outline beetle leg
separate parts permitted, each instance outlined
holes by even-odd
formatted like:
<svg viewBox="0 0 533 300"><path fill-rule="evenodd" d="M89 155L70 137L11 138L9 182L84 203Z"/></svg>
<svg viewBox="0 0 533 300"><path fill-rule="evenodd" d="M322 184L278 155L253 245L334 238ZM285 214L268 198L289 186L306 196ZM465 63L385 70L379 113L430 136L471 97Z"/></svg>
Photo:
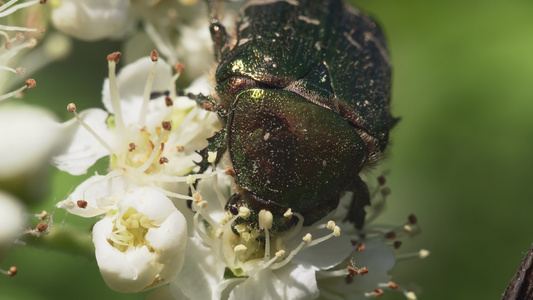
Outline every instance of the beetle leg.
<svg viewBox="0 0 533 300"><path fill-rule="evenodd" d="M227 148L227 132L225 128L224 128L219 131L213 136L207 139L208 143L209 143L207 147L201 150L196 151L203 159L199 162L194 162L200 167L199 174L203 173L211 164L217 165ZM209 157L210 153L216 153L216 157L214 161L210 162Z"/></svg>
<svg viewBox="0 0 533 300"><path fill-rule="evenodd" d="M367 184L357 175L354 181L350 185L348 189L353 192L352 200L348 209L348 213L343 221L348 221L355 224L354 225L356 229L362 229L364 225L366 213L364 209L365 206L370 205L370 195Z"/></svg>

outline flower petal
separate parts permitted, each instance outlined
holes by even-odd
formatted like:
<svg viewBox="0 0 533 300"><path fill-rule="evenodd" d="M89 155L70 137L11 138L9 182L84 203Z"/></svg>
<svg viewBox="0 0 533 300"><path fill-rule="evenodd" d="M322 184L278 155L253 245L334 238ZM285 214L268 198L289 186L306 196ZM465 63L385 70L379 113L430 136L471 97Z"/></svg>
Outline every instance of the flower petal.
<svg viewBox="0 0 533 300"><path fill-rule="evenodd" d="M2 105L0 112L0 140L2 140L4 146L0 147L0 180L4 180L8 178L13 178L24 174L36 172L48 163L49 158L58 143L61 131L52 113L44 109L35 106L23 105Z"/></svg>
<svg viewBox="0 0 533 300"><path fill-rule="evenodd" d="M189 299L208 299L217 300L221 299L221 291L219 289L219 285L223 280L225 265L214 256L211 248L204 246L198 237L189 238L186 251L186 259L181 272L174 279L170 285L171 292L177 298L181 293Z"/></svg>
<svg viewBox="0 0 533 300"><path fill-rule="evenodd" d="M148 57L143 57L134 62L123 67L119 72L117 76L117 82L119 90L121 108L124 121L126 125L134 124L138 123L144 99L143 96L147 79L155 63ZM166 63L162 58L159 58L151 91L162 93L166 92L173 86L171 77L172 77L171 66ZM103 102L105 107L110 113L115 113L112 106L109 86L109 79L106 79L103 86L102 95ZM148 111L158 114L160 110L166 109L164 101L150 101Z"/></svg>
<svg viewBox="0 0 533 300"><path fill-rule="evenodd" d="M108 215L94 226L93 233L93 241L95 245L97 261L104 279L109 287L120 292L137 292L156 287L169 281L180 271L185 257L185 251L187 226L183 215L173 206L171 201L162 193L152 188L144 187L135 189L125 194L123 200L118 205L118 213ZM114 228L122 232L131 230L136 232L134 240L137 244L123 252L112 244L113 240ZM143 216L148 218L154 227L149 229L145 236L138 236L139 222L136 226L121 218L131 208L136 210L135 216Z"/></svg>
<svg viewBox="0 0 533 300"><path fill-rule="evenodd" d="M246 299L268 300L287 299L295 300L300 299L315 299L319 294L315 277L315 270L309 266L298 265L294 264L291 264L274 271L266 269L260 271L255 275L248 278L242 283L236 286L230 294L229 300Z"/></svg>
<svg viewBox="0 0 533 300"><path fill-rule="evenodd" d="M131 185L121 177L110 178L100 175L96 175L91 177L78 186L68 198L58 203L57 207L62 208L73 214L84 217L92 217L106 213L111 209L117 209L117 204L121 199L120 195L122 195ZM87 202L87 206L84 208L78 207L78 200L83 200Z"/></svg>
<svg viewBox="0 0 533 300"><path fill-rule="evenodd" d="M62 0L59 5L52 6L52 11L51 15L54 26L59 30L76 38L87 41L92 41L117 35L118 32L124 31L127 24L130 0L94 0L90 1L70 0Z"/></svg>
<svg viewBox="0 0 533 300"><path fill-rule="evenodd" d="M62 124L63 135L69 139L62 146L57 155L52 158L51 162L59 169L68 172L73 175L78 175L85 174L89 168L100 158L104 156L109 155L109 151L90 133L78 122L74 119ZM109 143L113 141L111 134L107 126L106 121L108 113L100 109L88 109L79 114L83 121L105 141Z"/></svg>

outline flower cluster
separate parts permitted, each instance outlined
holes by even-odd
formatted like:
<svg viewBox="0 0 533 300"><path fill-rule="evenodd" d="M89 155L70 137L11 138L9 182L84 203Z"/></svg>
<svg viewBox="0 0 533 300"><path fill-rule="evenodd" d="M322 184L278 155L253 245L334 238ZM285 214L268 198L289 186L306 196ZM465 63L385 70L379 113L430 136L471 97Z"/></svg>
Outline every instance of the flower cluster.
<svg viewBox="0 0 533 300"><path fill-rule="evenodd" d="M416 217L410 215L404 224L393 226L376 223L390 193L383 177L378 178L364 229L357 229L345 221L352 195L347 191L338 207L322 219L308 226L301 214L287 210L283 217L293 226L283 231L273 230L273 214L265 208L255 212L246 207L228 206L228 200L237 189L228 153L209 152L208 141L222 126L218 116L176 90L177 81L183 72L192 83L186 90L196 95L213 92L203 72L211 62L209 31L195 16L201 7L193 1L131 1L125 0L103 1L57 0L50 3L50 19L56 29L74 38L90 41L112 38L127 41L125 57L118 51L107 56L109 72L102 88L103 108L78 108L75 102L68 104L67 108L74 118L61 124L47 113L24 111L27 121L14 110L0 109L0 126L17 128L6 139L29 141L35 144L19 143L20 148L0 155L11 159L0 161L0 180L30 166L40 165L50 157L54 166L73 175L85 174L102 157L109 163L105 174L95 174L84 181L55 206L72 214L86 218L99 217L91 232L95 256L103 278L111 289L121 292L140 292L168 285L168 293L176 299L364 299L378 296L389 290L400 290L409 299L416 299L415 294L393 282L389 273L399 258L394 251L401 246L401 239L418 233ZM10 221L9 216L20 216L24 209L16 206L14 201L0 192L0 221L9 220L9 226L1 224L0 245L12 245L23 232L39 235L51 231L52 219L32 230L24 230L24 216ZM17 37L8 39L0 56L0 67L21 75L21 70L9 68L2 59L19 52L11 50L33 47L36 40ZM16 0L0 5L0 18L16 10L40 2L32 0L15 6ZM18 94L35 83L29 79L25 86L0 96L0 101ZM159 50L142 57L137 53L148 41ZM38 137L26 137L19 132L38 132ZM127 63L117 73L117 66L121 59ZM427 251L406 256L426 257ZM40 220L48 218L44 212Z"/></svg>

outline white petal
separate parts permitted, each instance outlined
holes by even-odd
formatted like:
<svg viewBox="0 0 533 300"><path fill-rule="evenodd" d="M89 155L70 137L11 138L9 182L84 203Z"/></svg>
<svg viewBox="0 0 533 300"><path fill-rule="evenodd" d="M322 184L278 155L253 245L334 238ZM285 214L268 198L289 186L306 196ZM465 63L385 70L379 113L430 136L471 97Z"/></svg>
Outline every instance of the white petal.
<svg viewBox="0 0 533 300"><path fill-rule="evenodd" d="M105 38L116 35L116 33L124 30L128 20L128 11L130 4L130 0L93 0L89 1L75 0L61 0L59 5L52 6L52 21L57 29L76 38L87 41L92 41Z"/></svg>
<svg viewBox="0 0 533 300"><path fill-rule="evenodd" d="M58 203L57 207L62 208L73 214L84 217L92 217L106 213L111 209L117 209L117 204L122 198L123 193L130 188L129 184L121 177L117 177L109 179L106 176L96 175L91 177L78 186L68 198ZM83 200L87 202L87 208L80 208L77 204L77 200Z"/></svg>
<svg viewBox="0 0 533 300"><path fill-rule="evenodd" d="M16 238L23 232L26 221L25 209L19 200L12 196L0 190L0 255L5 247L9 247Z"/></svg>
<svg viewBox="0 0 533 300"><path fill-rule="evenodd" d="M56 156L53 157L51 161L58 169L68 172L73 175L85 174L88 168L92 166L98 159L104 156L109 155L109 151L90 133L74 119L62 124L65 139L64 143ZM107 127L106 121L108 113L100 109L89 109L82 112L80 116L84 122L88 124L90 128L96 132L102 139L108 143L113 143L113 139L111 133Z"/></svg>
<svg viewBox="0 0 533 300"><path fill-rule="evenodd" d="M120 101L124 121L126 125L138 123L143 101L144 87L154 64L149 57L143 57L136 61L123 67L117 75L117 83L119 87ZM172 85L171 79L172 75L171 66L167 64L164 60L160 58L157 67L151 92L165 93ZM109 112L113 113L113 108L111 102L109 87L109 79L106 79L103 86L102 95L104 105ZM149 111L160 110L165 109L164 101L150 101L149 106Z"/></svg>
<svg viewBox="0 0 533 300"><path fill-rule="evenodd" d="M8 178L12 178L30 173L35 173L47 164L53 150L57 145L61 131L59 125L56 121L52 113L44 109L33 106L25 105L3 105L0 109L0 139L2 142L2 147L0 147L0 180L4 180Z"/></svg>
<svg viewBox="0 0 533 300"><path fill-rule="evenodd" d="M189 238L186 251L186 259L181 272L174 279L170 284L170 288L173 295L177 298L181 293L189 299L208 299L217 300L221 299L221 292L218 288L223 279L225 265L213 255L213 250L209 247L204 246L198 237Z"/></svg>
<svg viewBox="0 0 533 300"><path fill-rule="evenodd" d="M122 252L112 246L108 240L112 234L113 227L117 217L122 217L121 213L107 216L95 225L93 231L93 241L95 245L97 261L104 279L109 287L120 292L137 292L156 287L169 281L181 270L185 256L185 252L187 225L182 214L178 212L167 197L156 190L145 187L135 189L125 195L123 201L118 203L119 212L123 212L132 207L142 214L149 217L158 227L149 229L144 239L155 249L152 253L145 245Z"/></svg>
<svg viewBox="0 0 533 300"><path fill-rule="evenodd" d="M387 273L393 268L396 261L393 253L389 246L380 241L367 241L365 244L365 250L354 254L352 259L355 263L355 267L359 268L366 267L369 272L362 276L357 274L351 283L346 283L345 278L341 276L339 277L331 277L323 279L319 279L318 283L321 290L324 290L331 295L335 295L343 299L349 298L352 299L367 299L364 294L372 291L377 288L379 283L387 283L392 277Z"/></svg>
<svg viewBox="0 0 533 300"><path fill-rule="evenodd" d="M273 300L282 299L289 299L294 300L303 299L313 299L318 297L319 293L316 282L314 269L306 266L291 264L277 270L273 271L266 269L259 272L253 276L248 278L242 283L236 286L230 294L230 299L236 300L241 299Z"/></svg>
<svg viewBox="0 0 533 300"><path fill-rule="evenodd" d="M347 258L354 249L351 243L349 236L341 234L339 237L333 237L323 242L300 251L293 259L292 263L299 264L310 265L317 269L326 269L331 268L337 265ZM313 240L319 237L313 236ZM330 230L327 230L329 235Z"/></svg>
<svg viewBox="0 0 533 300"><path fill-rule="evenodd" d="M182 26L180 29L180 41L179 39L177 50L179 57L183 59L183 63L187 66L186 72L183 75L190 79L196 78L206 73L213 64L212 43L211 35L208 28L205 26L204 21L199 18L197 22L195 22L194 26ZM204 95L208 95L205 92Z"/></svg>

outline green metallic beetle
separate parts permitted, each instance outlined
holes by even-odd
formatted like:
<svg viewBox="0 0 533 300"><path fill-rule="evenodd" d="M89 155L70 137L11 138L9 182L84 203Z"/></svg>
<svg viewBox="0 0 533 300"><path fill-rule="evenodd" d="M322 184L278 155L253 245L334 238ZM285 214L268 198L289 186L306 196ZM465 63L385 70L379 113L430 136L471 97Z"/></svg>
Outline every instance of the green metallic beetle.
<svg viewBox="0 0 533 300"><path fill-rule="evenodd" d="M216 70L216 94L199 100L218 113L226 127L209 140L209 146L200 152L203 156L201 172L208 168L207 152L217 151L217 160L228 150L239 191L229 199L226 209L235 214L240 206L246 206L252 212L251 221L257 221L257 213L264 208L273 214L273 231L281 232L293 225L295 220L282 217L288 208L304 217L304 225L309 225L319 220L338 207L341 193L352 190L354 194L347 220L354 223L356 228L363 228L365 215L364 206L370 204L368 188L358 175L364 168L379 161L387 145L389 132L396 121L389 112L390 94L390 62L383 34L373 19L339 0L260 0L247 2L242 7L237 24L237 36L231 39L217 18L216 2L208 1L211 13L211 32L219 65Z"/></svg>

